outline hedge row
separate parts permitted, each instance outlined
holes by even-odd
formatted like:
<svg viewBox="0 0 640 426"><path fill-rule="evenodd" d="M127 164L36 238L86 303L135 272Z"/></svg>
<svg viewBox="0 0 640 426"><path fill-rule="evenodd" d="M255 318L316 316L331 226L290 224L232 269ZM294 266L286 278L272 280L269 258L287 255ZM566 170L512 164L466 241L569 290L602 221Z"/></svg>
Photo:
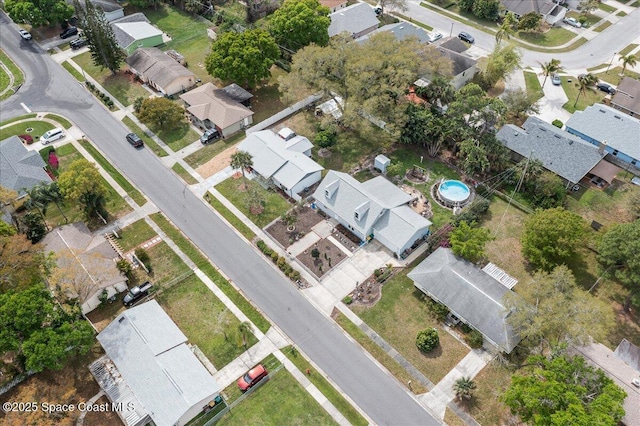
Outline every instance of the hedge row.
<svg viewBox="0 0 640 426"><path fill-rule="evenodd" d="M296 282L302 278L299 272L291 267L283 256L279 256L279 254L273 250L262 240L258 240L256 243L257 247L276 264L283 273L293 281Z"/></svg>
<svg viewBox="0 0 640 426"><path fill-rule="evenodd" d="M104 104L110 108L110 109L114 107L114 103L112 99L107 95L99 90L94 84L89 81L86 81L86 85L89 90L100 99Z"/></svg>

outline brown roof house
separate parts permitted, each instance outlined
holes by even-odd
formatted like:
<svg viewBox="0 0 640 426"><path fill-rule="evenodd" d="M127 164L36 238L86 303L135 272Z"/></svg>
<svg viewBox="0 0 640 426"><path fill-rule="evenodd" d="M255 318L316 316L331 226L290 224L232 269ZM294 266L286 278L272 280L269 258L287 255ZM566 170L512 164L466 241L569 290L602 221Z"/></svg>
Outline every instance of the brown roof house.
<svg viewBox="0 0 640 426"><path fill-rule="evenodd" d="M196 82L195 74L157 48L151 47L149 48L138 48L128 57L125 60L130 70L140 78L144 82L164 95L170 96L180 92L184 92L194 86Z"/></svg>
<svg viewBox="0 0 640 426"><path fill-rule="evenodd" d="M333 13L337 11L346 7L348 3L347 0L320 0L320 4L323 6L327 7L330 9L330 13Z"/></svg>
<svg viewBox="0 0 640 426"><path fill-rule="evenodd" d="M193 123L198 126L208 129L216 128L219 131L226 137L249 126L253 123L252 117L254 112L231 96L224 89L220 89L211 83L207 83L179 96L183 101Z"/></svg>
<svg viewBox="0 0 640 426"><path fill-rule="evenodd" d="M629 77L624 77L616 89L616 92L610 103L612 107L634 117L640 117L640 81Z"/></svg>
<svg viewBox="0 0 640 426"><path fill-rule="evenodd" d="M43 241L46 250L55 253L57 267L51 278L69 298L77 298L85 315L100 305L100 299L104 292L107 298L128 289L126 278L116 267L116 262L120 257L103 235L93 235L82 222L60 226L47 234Z"/></svg>

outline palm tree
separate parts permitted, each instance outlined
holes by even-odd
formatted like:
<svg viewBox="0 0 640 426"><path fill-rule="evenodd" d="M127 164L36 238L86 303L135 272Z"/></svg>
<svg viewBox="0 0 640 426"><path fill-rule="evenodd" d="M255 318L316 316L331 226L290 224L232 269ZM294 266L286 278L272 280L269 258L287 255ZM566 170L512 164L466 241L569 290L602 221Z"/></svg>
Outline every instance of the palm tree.
<svg viewBox="0 0 640 426"><path fill-rule="evenodd" d="M621 74L619 75L624 75L627 66L629 66L634 67L637 63L637 59L636 55L632 54L628 54L628 55L620 57L619 60L622 61L623 68Z"/></svg>
<svg viewBox="0 0 640 426"><path fill-rule="evenodd" d="M541 75L545 77L543 82L542 87L544 87L548 77L553 74L562 71L562 66L560 65L561 61L556 59L552 59L548 62L544 63L538 62L542 69Z"/></svg>
<svg viewBox="0 0 640 426"><path fill-rule="evenodd" d="M247 321L245 321L238 324L238 331L240 334L242 341L242 345L246 348L249 335L252 333L251 324Z"/></svg>
<svg viewBox="0 0 640 426"><path fill-rule="evenodd" d="M516 29L518 21L515 15L511 12L507 12L504 18L502 23L499 27L499 31L497 32L495 37L496 39L496 44L499 45L504 37L506 37L506 39L510 39L513 34L515 34Z"/></svg>
<svg viewBox="0 0 640 426"><path fill-rule="evenodd" d="M47 231L49 230L48 225L46 222L46 215L49 201L45 195L43 189L43 185L37 185L28 190L25 189L25 192L29 195L29 199L23 204L27 209L31 211L35 209L41 217L44 223L45 227Z"/></svg>
<svg viewBox="0 0 640 426"><path fill-rule="evenodd" d="M469 377L461 377L455 381L453 385L453 389L456 395L459 400L470 400L473 396L473 392L476 387L475 382Z"/></svg>
<svg viewBox="0 0 640 426"><path fill-rule="evenodd" d="M64 197L60 191L59 187L56 181L54 181L47 185L43 185L41 191L42 195L46 200L55 204L58 210L65 220L65 223L68 223L68 219L61 208L64 203Z"/></svg>
<svg viewBox="0 0 640 426"><path fill-rule="evenodd" d="M578 81L576 82L576 86L578 89L578 95L575 102L573 107L575 108L580 97L583 94L587 91L594 91L594 87L598 81L597 77L590 73L578 76Z"/></svg>
<svg viewBox="0 0 640 426"><path fill-rule="evenodd" d="M230 164L233 169L240 169L242 173L243 179L244 188L246 189L247 186L246 183L245 169L253 166L253 163L251 154L245 151L237 151L231 155L231 164Z"/></svg>

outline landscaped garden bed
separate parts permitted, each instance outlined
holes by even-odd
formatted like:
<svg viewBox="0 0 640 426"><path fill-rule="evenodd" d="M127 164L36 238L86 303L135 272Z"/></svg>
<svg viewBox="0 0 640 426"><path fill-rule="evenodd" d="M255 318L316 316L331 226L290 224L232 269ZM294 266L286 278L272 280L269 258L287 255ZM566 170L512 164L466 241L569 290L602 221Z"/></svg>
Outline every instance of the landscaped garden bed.
<svg viewBox="0 0 640 426"><path fill-rule="evenodd" d="M297 219L295 223L293 231L288 230L289 227L280 219L265 229L267 233L271 235L281 246L285 248L294 243L305 235L311 232L312 227L320 222L324 219L318 215L316 211L307 206L296 207L293 213Z"/></svg>
<svg viewBox="0 0 640 426"><path fill-rule="evenodd" d="M347 257L344 252L328 239L322 239L297 256L297 259L309 269L316 277L320 278L326 274L329 270Z"/></svg>

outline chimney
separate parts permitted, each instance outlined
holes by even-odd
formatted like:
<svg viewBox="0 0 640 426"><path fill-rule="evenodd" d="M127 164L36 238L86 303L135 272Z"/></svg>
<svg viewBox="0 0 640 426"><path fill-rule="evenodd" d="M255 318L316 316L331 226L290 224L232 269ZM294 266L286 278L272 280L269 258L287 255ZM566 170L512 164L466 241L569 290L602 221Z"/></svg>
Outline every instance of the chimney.
<svg viewBox="0 0 640 426"><path fill-rule="evenodd" d="M607 146L607 141L605 140L601 142L600 142L598 146L599 146L598 149L599 154L604 154L605 147Z"/></svg>

